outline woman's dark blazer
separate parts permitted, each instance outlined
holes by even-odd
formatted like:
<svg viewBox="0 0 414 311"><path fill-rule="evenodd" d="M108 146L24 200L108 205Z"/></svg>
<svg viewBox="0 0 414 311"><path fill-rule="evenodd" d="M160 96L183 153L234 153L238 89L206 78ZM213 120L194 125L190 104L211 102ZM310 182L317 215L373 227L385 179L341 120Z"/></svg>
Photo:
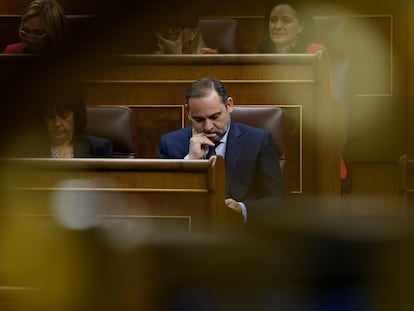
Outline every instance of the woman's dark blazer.
<svg viewBox="0 0 414 311"><path fill-rule="evenodd" d="M112 158L113 146L111 141L107 139L93 136L86 136L82 139L74 142L74 158ZM30 143L25 144L26 148L21 147L16 150L13 150L12 157L23 157L46 158L50 158L50 142L44 139L44 135L40 138L31 140Z"/></svg>
<svg viewBox="0 0 414 311"><path fill-rule="evenodd" d="M113 146L111 141L107 139L93 136L86 136L84 139L74 144L74 158L112 158Z"/></svg>

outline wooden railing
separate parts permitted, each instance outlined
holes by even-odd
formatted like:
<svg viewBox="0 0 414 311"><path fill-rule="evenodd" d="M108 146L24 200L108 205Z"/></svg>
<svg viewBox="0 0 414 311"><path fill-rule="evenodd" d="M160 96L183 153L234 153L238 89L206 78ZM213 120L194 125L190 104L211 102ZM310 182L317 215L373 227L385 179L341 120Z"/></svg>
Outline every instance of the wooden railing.
<svg viewBox="0 0 414 311"><path fill-rule="evenodd" d="M140 224L144 223L151 233L156 234L170 230L174 232L211 231L223 229L234 214L224 204L224 160L218 156L207 160L190 161L182 160L136 159L7 159L1 160L3 183L5 194L2 213L17 216L51 216L73 229L71 226L94 226L102 221L126 221Z"/></svg>

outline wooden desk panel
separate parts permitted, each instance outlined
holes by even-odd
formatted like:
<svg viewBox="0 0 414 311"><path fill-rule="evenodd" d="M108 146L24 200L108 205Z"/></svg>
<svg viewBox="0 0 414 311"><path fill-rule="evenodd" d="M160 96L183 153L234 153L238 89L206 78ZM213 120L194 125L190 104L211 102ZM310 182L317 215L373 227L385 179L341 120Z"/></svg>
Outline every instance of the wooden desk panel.
<svg viewBox="0 0 414 311"><path fill-rule="evenodd" d="M2 184L6 190L6 207L3 212L24 216L54 216L62 208L83 213L87 211L95 213L97 217L115 220L141 221L146 220L153 225L165 226L169 222L180 223L181 230L196 231L212 230L224 225L233 216L224 205L224 162L222 158L216 156L210 160L188 161L184 160L102 159L14 159L2 160Z"/></svg>

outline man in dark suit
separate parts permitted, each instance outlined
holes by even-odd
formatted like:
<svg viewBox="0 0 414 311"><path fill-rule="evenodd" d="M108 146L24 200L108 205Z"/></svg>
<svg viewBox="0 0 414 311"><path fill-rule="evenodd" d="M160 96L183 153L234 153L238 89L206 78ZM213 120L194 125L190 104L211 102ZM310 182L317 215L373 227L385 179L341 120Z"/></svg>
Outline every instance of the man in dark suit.
<svg viewBox="0 0 414 311"><path fill-rule="evenodd" d="M233 109L233 99L229 96L221 81L210 78L203 78L193 83L186 92L186 106L192 125L188 127L165 134L161 137L158 152L160 158L179 159L205 159L210 149L214 148L216 154L223 156L225 160L226 186L226 197L225 202L226 206L243 215L245 221L251 223L262 222L272 217L273 212L279 210L283 203L283 189L281 173L274 146L269 132L239 123L231 122L231 113Z"/></svg>

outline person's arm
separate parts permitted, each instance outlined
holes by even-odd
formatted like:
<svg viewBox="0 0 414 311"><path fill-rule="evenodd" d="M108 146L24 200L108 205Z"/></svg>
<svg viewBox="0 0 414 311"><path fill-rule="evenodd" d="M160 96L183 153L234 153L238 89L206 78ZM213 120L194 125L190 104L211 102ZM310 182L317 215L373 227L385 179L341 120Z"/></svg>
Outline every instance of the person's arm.
<svg viewBox="0 0 414 311"><path fill-rule="evenodd" d="M174 133L168 133L161 136L158 148L158 157L161 159L183 159L188 153L188 140L191 138L188 134L189 129L184 129L178 131Z"/></svg>
<svg viewBox="0 0 414 311"><path fill-rule="evenodd" d="M113 155L113 145L111 141L107 139L103 139L103 141L98 154L99 154L100 157L106 157L111 158Z"/></svg>
<svg viewBox="0 0 414 311"><path fill-rule="evenodd" d="M193 31L193 30L189 28L185 28L181 32L176 40L170 40L165 38L161 33L157 32L156 34L158 50L156 53L161 54L181 54L185 53L184 51L189 44L191 45L192 41L196 38L197 33Z"/></svg>
<svg viewBox="0 0 414 311"><path fill-rule="evenodd" d="M189 159L202 159L204 156L206 152L209 147L215 147L215 145L211 139L210 140L210 136L212 136L215 134L196 133L193 127L192 132L192 136L190 140L188 156Z"/></svg>
<svg viewBox="0 0 414 311"><path fill-rule="evenodd" d="M89 148L86 147L86 145L83 147L79 146L79 147L86 154L90 153L91 154L87 157L106 158L111 158L113 155L113 145L111 141L107 139L99 137L89 136L88 135L87 140L89 144ZM89 152L86 150L90 148ZM82 156L83 157L86 155Z"/></svg>
<svg viewBox="0 0 414 311"><path fill-rule="evenodd" d="M165 135L163 135L162 137L161 135L160 142L158 148L158 157L161 159L168 159L169 157L168 149L167 145L167 141Z"/></svg>
<svg viewBox="0 0 414 311"><path fill-rule="evenodd" d="M182 54L182 44L180 36L177 40L169 40L163 37L160 33L156 33L158 51L157 49L156 53L159 54Z"/></svg>
<svg viewBox="0 0 414 311"><path fill-rule="evenodd" d="M225 205L229 208L242 215L245 223L247 222L247 210L246 205L242 202L238 202L235 200L231 198L226 198L225 201Z"/></svg>

